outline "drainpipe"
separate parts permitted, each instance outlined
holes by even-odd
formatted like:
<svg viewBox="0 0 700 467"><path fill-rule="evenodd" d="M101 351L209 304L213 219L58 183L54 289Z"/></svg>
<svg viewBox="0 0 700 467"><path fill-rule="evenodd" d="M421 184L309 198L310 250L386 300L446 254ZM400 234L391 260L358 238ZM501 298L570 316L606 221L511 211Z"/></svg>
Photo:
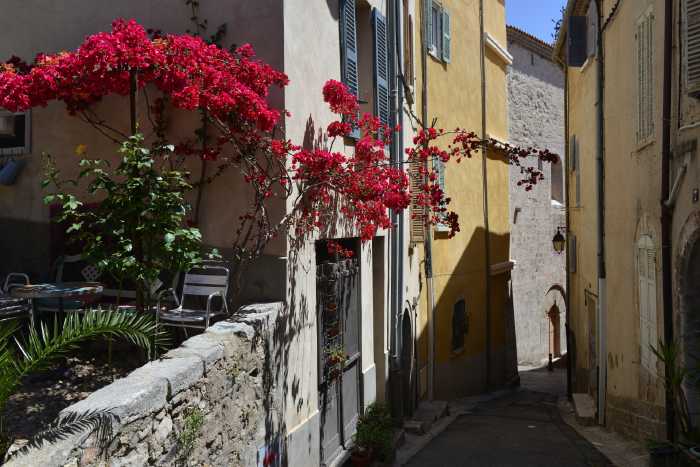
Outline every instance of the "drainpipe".
<svg viewBox="0 0 700 467"><path fill-rule="evenodd" d="M427 221L424 226L425 233L424 246L424 253L425 259L424 264L427 287L428 317L428 399L434 401L436 372L435 367L435 321L436 309L433 270L432 245L432 237L433 233L430 225ZM430 0L423 0L421 7L421 51L422 55L421 64L421 73L422 77L421 82L422 87L421 92L421 118L424 127L428 127L428 75L427 66L428 56L427 23L428 19L426 14Z"/></svg>
<svg viewBox="0 0 700 467"><path fill-rule="evenodd" d="M605 426L607 372L607 328L606 324L607 310L605 250L605 171L604 161L605 153L605 141L604 92L605 80L602 9L602 0L597 0L598 28L597 52L598 56L597 71L597 114L596 118L597 132L596 178L597 198L597 241L598 287L597 319L599 340L598 345L598 423Z"/></svg>
<svg viewBox="0 0 700 467"><path fill-rule="evenodd" d="M398 72L401 67L403 53L403 49L401 39L401 0L395 0L389 4L393 3L394 15L394 50L396 50L393 72L394 82L394 90L393 95L394 101L394 114L393 125L400 127L398 138L394 146L394 158L397 165L403 170L404 166L403 148L404 148L403 138L404 134L402 117L403 113L403 90L401 77ZM405 270L404 259L406 251L405 248L405 237L404 212L400 211L397 216L398 228L398 276L397 281L399 289L397 292L397 318L397 334L400 344L398 347L401 351L404 345L411 345L411 343L402 341L403 331L402 326L403 308L405 301L405 291L404 276ZM411 371L410 368L403 370Z"/></svg>
<svg viewBox="0 0 700 467"><path fill-rule="evenodd" d="M391 309L390 328L393 334L391 347L393 351L390 358L390 390L394 390L394 394L391 398L393 416L398 419L402 418L403 398L401 387L402 374L401 361L402 336L401 327L401 316L404 299L404 229L403 214L392 211L391 216L394 229L391 233L391 288L390 292L391 302ZM395 13L399 13L396 0L387 2L387 20L389 32L388 37L388 47L390 51L396 51L389 63L390 71L391 100L390 123L395 128L401 114L402 92L398 90L400 85L396 61L399 55L400 36L399 25ZM402 161L400 151L403 133L399 132L398 138L393 139L390 148L390 157L392 164L398 166Z"/></svg>
<svg viewBox="0 0 700 467"><path fill-rule="evenodd" d="M673 205L666 205L666 200L671 199L670 183L671 147L671 110L672 88L672 53L673 31L673 0L666 0L664 16L665 21L664 38L663 106L662 129L662 158L661 179L662 183L661 210L662 273L663 288L662 295L663 303L664 341L668 344L674 340L673 324L672 281L672 227ZM672 391L667 386L665 397L667 439L672 442L675 440L675 416ZM665 376L669 378L671 370L667 365Z"/></svg>
<svg viewBox="0 0 700 467"><path fill-rule="evenodd" d="M565 259L565 288L566 292L565 297L565 327L567 343L567 396L571 401L572 395L572 384L573 366L574 362L571 359L575 357L576 349L570 344L574 341L571 338L570 315L570 284L571 276L569 256L567 247L567 256ZM565 83L564 95L565 153L566 161L570 161L569 126L569 69L565 62L563 62ZM563 163L562 167L564 171L563 177L564 181L565 203L565 223L567 235L567 246L570 229L570 224L569 169L568 164Z"/></svg>
<svg viewBox="0 0 700 467"><path fill-rule="evenodd" d="M487 165L487 148L482 146L482 182L483 204L483 216L485 235L485 272L485 309L486 331L486 390L489 390L491 386L491 327L490 266L491 262L490 255L490 240ZM480 0L479 4L480 38L480 57L481 79L481 112L482 116L481 129L481 136L485 141L487 133L487 119L486 113L487 109L486 94L485 46L484 35L485 35L484 18L484 0Z"/></svg>

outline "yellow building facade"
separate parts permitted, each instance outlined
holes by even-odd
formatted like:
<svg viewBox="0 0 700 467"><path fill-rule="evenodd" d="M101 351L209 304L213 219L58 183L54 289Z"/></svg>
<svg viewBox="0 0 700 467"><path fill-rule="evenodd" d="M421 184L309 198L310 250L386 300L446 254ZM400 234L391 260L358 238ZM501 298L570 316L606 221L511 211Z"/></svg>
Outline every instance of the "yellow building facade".
<svg viewBox="0 0 700 467"><path fill-rule="evenodd" d="M425 233L426 239L414 235L413 244L426 268L421 267L421 296L416 325L418 376L418 394L420 398L450 399L481 392L504 383L516 375L511 304L508 286L512 264L509 260L509 167L498 154L480 154L459 164L451 162L444 167L444 190L451 199L450 209L459 214L460 232L450 240L438 225ZM423 120L444 129L465 128L483 137L491 137L504 142L508 140L506 71L512 60L506 49L505 3L500 0L427 0L416 10L418 15L415 41L416 59L416 109L423 109ZM513 347L509 352L506 343Z"/></svg>

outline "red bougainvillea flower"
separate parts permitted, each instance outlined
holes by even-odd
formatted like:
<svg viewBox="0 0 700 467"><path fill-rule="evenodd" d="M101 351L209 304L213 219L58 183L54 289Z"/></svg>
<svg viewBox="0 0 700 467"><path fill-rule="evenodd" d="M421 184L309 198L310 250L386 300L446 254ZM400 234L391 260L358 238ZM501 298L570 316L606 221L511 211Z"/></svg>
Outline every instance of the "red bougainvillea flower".
<svg viewBox="0 0 700 467"><path fill-rule="evenodd" d="M519 184L527 190L544 177L539 170L522 162L527 156L554 163L558 158L549 152L502 145L493 140L481 141L474 133L459 129L448 131L431 127L418 131L412 148L406 149L407 161L417 167L412 191L402 162L390 161L387 148L398 128L391 128L370 113L360 116L357 99L343 83L330 79L322 88L323 99L338 118L327 126L325 141L348 136L356 128L361 134L350 151L336 151L331 147L300 147L287 140L276 138L275 129L282 115L289 116L288 112L270 107L268 100L271 88L288 86L288 76L256 58L253 48L247 43L231 52L190 35L175 35L146 30L134 21L119 20L112 23L112 30L88 36L76 50L49 55L39 54L30 66L15 57L0 65L0 107L13 111L22 111L54 101L64 102L70 114L79 114L89 120L94 105L108 95L129 95L134 83L137 90L156 89L162 94L149 109L161 121L166 107L201 111L216 131L205 146L186 140L175 144L176 156L193 156L219 164L216 173L231 165L238 167L254 191L253 204L241 219L240 233L249 225L245 238L256 237L256 252L282 228L293 225L295 233L302 235L337 224L341 214L363 240L369 240L381 229L393 228L389 212L400 212L414 204L413 215L422 214L427 223L440 223L449 226L451 236L459 231L458 216L448 210L450 201L439 185L433 161L460 161L481 150L498 151L509 163L521 167L522 179ZM279 196L295 199L291 214L275 225L264 203ZM161 141L167 137L163 125L155 125L155 133ZM330 246L340 255L345 250ZM250 236L251 229L257 229L259 234Z"/></svg>

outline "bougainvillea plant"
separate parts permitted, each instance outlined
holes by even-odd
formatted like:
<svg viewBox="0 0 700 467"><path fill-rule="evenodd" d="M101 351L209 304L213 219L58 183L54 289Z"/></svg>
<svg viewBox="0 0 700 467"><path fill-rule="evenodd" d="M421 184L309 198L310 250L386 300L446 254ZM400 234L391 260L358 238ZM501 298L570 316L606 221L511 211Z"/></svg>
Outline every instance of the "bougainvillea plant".
<svg viewBox="0 0 700 467"><path fill-rule="evenodd" d="M172 144L180 158L195 157L216 163L216 168L204 182L209 182L230 167L237 169L254 194L238 226L234 247L239 260L250 260L260 255L271 238L288 232L298 238L314 232L325 231L341 219L352 227L363 240L369 240L381 229L392 228L389 212L407 210L412 200L404 164L420 161L422 181L412 199L427 213L426 223L447 223L453 236L459 228L457 215L449 211L449 201L440 188L430 160L458 161L495 142L481 140L473 133L460 129L449 131L424 126L418 133L404 163L391 163L386 148L397 128L389 128L372 115L358 116L358 101L341 82L330 80L323 87L323 98L338 119L327 126L326 133L330 144L303 148L279 136L280 118L288 112L270 107L268 99L271 88L288 86L288 76L256 58L250 44L227 50L191 35L154 34L151 38L145 29L134 21L116 20L111 31L89 36L77 50L50 55L39 55L31 66L15 59L0 66L0 107L13 111L20 111L58 101L65 103L69 113L79 117L119 145L145 127L145 122L137 123L136 98L146 100L146 116L152 128L152 158L160 157L157 148ZM172 108L197 111L205 115L210 129L205 147L197 147L190 141L169 141L166 111ZM127 131L98 115L96 103L113 94L130 97L131 128ZM547 152L503 146L504 158L518 166L524 158L533 156L552 162L557 157ZM334 143L350 134L358 126L362 136L355 142L353 152L334 148ZM523 166L523 183L527 190L543 177L539 170ZM270 201L279 198L292 201L284 216L271 215ZM439 141L449 139L446 149Z"/></svg>

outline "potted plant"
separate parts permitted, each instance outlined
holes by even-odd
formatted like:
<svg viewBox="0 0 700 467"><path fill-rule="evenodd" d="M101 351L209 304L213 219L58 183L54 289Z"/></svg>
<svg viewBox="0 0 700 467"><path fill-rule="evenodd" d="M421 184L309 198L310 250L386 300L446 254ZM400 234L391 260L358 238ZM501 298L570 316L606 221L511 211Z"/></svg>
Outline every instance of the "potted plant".
<svg viewBox="0 0 700 467"><path fill-rule="evenodd" d="M374 460L382 462L390 462L393 457L393 426L390 411L386 405L379 403L374 403L368 406L364 414L359 418L354 439L354 444L351 459L354 466L358 467L367 466Z"/></svg>
<svg viewBox="0 0 700 467"><path fill-rule="evenodd" d="M334 366L339 365L343 363L347 360L347 356L342 346L338 344L333 346L328 350L327 355L327 362L329 366Z"/></svg>
<svg viewBox="0 0 700 467"><path fill-rule="evenodd" d="M651 441L648 443L648 447L650 458L650 467L674 467L679 465L679 449L673 444L669 442L661 442Z"/></svg>
<svg viewBox="0 0 700 467"><path fill-rule="evenodd" d="M657 347L651 346L652 353L664 364L666 370L663 379L667 391L671 396L674 409L678 422L681 435L681 442L676 444L668 442L653 442L649 444L650 460L650 467L661 467L682 465L681 458L692 465L699 464L695 448L700 440L700 435L690 416L686 393L686 382L690 372L681 363L681 357L680 348L677 342L666 344L660 341Z"/></svg>

